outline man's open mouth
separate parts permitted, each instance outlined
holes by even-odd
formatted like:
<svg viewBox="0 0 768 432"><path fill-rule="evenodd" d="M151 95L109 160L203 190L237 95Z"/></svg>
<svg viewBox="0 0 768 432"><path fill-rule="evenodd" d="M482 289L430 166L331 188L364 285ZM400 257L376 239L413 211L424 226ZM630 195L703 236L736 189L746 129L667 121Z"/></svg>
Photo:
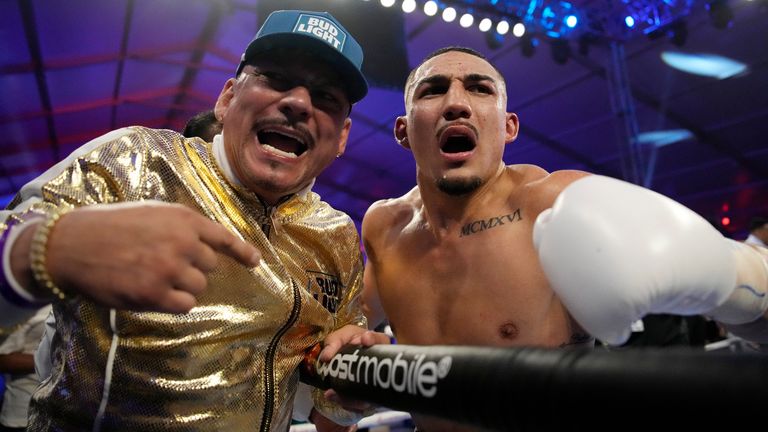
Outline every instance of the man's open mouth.
<svg viewBox="0 0 768 432"><path fill-rule="evenodd" d="M441 151L444 153L458 153L471 151L475 148L475 144L473 139L468 136L464 135L452 135L445 139L441 146Z"/></svg>
<svg viewBox="0 0 768 432"><path fill-rule="evenodd" d="M445 127L440 134L440 148L443 153L450 154L473 151L476 146L476 134L473 127L459 124L455 124Z"/></svg>
<svg viewBox="0 0 768 432"><path fill-rule="evenodd" d="M271 129L265 129L257 132L258 141L269 151L278 155L291 158L296 158L302 155L308 148L308 146L302 137L297 134L290 131Z"/></svg>

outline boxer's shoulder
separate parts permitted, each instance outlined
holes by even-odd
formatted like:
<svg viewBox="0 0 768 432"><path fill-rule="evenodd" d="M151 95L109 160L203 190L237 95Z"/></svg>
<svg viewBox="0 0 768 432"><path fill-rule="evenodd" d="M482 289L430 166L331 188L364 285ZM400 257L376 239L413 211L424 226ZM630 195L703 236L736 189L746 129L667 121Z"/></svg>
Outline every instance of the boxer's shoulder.
<svg viewBox="0 0 768 432"><path fill-rule="evenodd" d="M418 209L421 205L421 199L418 188L413 188L411 191L400 197L376 201L367 210L363 220L363 228L364 236L368 237L372 234L386 231L401 230L410 223L418 212Z"/></svg>
<svg viewBox="0 0 768 432"><path fill-rule="evenodd" d="M573 182L590 174L584 171L572 170L561 170L539 176L533 177L523 185L528 199L526 200L533 208L541 210L551 207L560 192Z"/></svg>

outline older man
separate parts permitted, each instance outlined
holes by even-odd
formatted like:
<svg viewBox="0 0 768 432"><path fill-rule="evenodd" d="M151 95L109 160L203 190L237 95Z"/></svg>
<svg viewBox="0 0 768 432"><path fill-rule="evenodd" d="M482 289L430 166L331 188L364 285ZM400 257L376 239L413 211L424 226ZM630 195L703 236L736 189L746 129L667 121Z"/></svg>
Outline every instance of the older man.
<svg viewBox="0 0 768 432"><path fill-rule="evenodd" d="M2 218L5 264L2 284L4 323L10 324L26 315L21 305L53 300L57 331L51 345L52 371L32 401L29 430L286 430L290 419L299 363L306 348L325 340L324 358L329 358L343 343L373 343L357 300L363 276L356 229L349 217L325 204L311 189L315 178L344 151L351 124L350 109L368 90L360 69L363 55L360 46L334 17L324 12L278 11L269 16L244 52L235 77L225 82L214 111L224 130L212 143L186 139L174 132L136 127L121 129L91 141L22 189ZM315 407L337 423L353 424L359 416L328 403L318 394ZM336 45L328 35L346 40Z"/></svg>

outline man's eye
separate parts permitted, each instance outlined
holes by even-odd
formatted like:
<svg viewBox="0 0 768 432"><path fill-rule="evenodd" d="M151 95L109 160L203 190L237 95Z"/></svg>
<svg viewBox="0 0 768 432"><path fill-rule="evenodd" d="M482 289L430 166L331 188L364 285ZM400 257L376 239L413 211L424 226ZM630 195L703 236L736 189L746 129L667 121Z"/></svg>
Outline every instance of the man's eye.
<svg viewBox="0 0 768 432"><path fill-rule="evenodd" d="M278 90L284 90L289 87L290 87L291 83L287 76L276 72L268 71L264 71L262 72L254 72L253 75L265 81L272 87Z"/></svg>
<svg viewBox="0 0 768 432"><path fill-rule="evenodd" d="M315 90L312 94L313 103L322 109L332 111L341 110L342 104L341 99L337 95L332 92L320 90Z"/></svg>
<svg viewBox="0 0 768 432"><path fill-rule="evenodd" d="M438 95L446 92L446 87L444 86L435 85L433 86L427 87L422 90L421 95L422 96Z"/></svg>
<svg viewBox="0 0 768 432"><path fill-rule="evenodd" d="M474 84L476 85L471 85L468 89L469 91L479 93L488 94L492 94L493 92L491 88L489 86L481 84Z"/></svg>
<svg viewBox="0 0 768 432"><path fill-rule="evenodd" d="M318 98L325 101L333 102L337 102L339 100L338 99L333 93L325 91L316 91L314 95Z"/></svg>

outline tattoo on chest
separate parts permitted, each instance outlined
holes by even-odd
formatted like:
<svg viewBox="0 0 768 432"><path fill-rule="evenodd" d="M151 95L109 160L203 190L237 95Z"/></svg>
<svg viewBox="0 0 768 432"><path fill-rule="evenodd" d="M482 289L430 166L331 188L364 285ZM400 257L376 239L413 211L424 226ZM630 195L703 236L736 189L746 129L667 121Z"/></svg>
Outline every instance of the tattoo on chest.
<svg viewBox="0 0 768 432"><path fill-rule="evenodd" d="M491 217L487 219L473 221L466 224L461 228L460 237L468 236L474 234L484 231L488 229L495 228L504 225L508 222L522 221L521 211L519 207L512 213L506 214L504 215Z"/></svg>

